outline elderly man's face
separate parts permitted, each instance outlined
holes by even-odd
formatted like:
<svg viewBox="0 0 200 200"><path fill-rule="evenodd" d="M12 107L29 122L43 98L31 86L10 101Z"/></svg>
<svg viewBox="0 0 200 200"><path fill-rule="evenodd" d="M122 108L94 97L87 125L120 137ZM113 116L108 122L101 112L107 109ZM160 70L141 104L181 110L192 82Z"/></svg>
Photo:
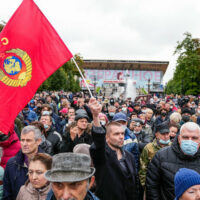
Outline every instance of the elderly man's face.
<svg viewBox="0 0 200 200"><path fill-rule="evenodd" d="M163 133L161 134L160 132L156 132L155 137L156 135L156 139L159 141L160 140L168 141L170 138L170 134L168 133Z"/></svg>
<svg viewBox="0 0 200 200"><path fill-rule="evenodd" d="M146 115L147 120L150 120L152 118L153 112L154 111L148 111L147 110Z"/></svg>
<svg viewBox="0 0 200 200"><path fill-rule="evenodd" d="M50 119L50 116L46 115L42 116L41 115L40 122L44 125L48 125L48 129L51 127L52 123Z"/></svg>
<svg viewBox="0 0 200 200"><path fill-rule="evenodd" d="M30 132L25 134L21 134L21 140L20 140L22 152L27 155L30 155L36 153L38 151L38 147L41 142L41 139L36 140L35 137L34 131L33 133L32 131Z"/></svg>
<svg viewBox="0 0 200 200"><path fill-rule="evenodd" d="M55 196L57 200L67 200L71 199L76 200L84 200L85 197L89 188L88 180L82 180L84 181L74 182L53 182L52 184L52 188Z"/></svg>
<svg viewBox="0 0 200 200"><path fill-rule="evenodd" d="M184 140L192 140L192 141L197 143L199 144L198 147L199 149L200 141L200 134L198 129L192 130L194 131L189 131L185 128L184 128L178 137L179 146L180 144L181 146L181 142Z"/></svg>

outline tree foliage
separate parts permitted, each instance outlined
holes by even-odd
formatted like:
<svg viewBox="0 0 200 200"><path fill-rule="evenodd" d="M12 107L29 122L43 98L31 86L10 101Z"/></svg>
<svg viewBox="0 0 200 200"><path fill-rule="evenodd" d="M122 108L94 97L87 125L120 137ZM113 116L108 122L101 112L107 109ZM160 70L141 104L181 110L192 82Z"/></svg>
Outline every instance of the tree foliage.
<svg viewBox="0 0 200 200"><path fill-rule="evenodd" d="M196 95L200 94L200 44L200 40L198 39L193 39L191 34L189 33L184 33L185 37L183 41L179 42L175 50L174 54L177 54L178 56L175 72L173 78L168 82L164 91L168 94L172 93L177 94L190 95L188 94Z"/></svg>
<svg viewBox="0 0 200 200"><path fill-rule="evenodd" d="M45 90L49 91L62 90L75 92L80 91L79 79L80 75L80 74L78 70L72 60L71 60L66 63L53 74L40 86L39 91L43 91ZM83 71L81 67L83 65L83 61L82 57L78 54L77 53L74 57L81 70L82 71Z"/></svg>

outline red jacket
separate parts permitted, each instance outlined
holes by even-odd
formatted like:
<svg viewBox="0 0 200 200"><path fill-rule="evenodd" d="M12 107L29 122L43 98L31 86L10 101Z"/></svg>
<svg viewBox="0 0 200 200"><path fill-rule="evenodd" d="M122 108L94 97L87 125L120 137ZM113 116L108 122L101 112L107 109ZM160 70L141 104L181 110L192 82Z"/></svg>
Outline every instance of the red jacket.
<svg viewBox="0 0 200 200"><path fill-rule="evenodd" d="M14 127L12 127L10 131L10 137L8 138L9 139L3 142L0 142L0 147L4 148L3 149L3 156L1 158L0 167L1 165L4 169L6 166L7 162L10 158L15 156L21 148L20 142L18 137L14 130Z"/></svg>

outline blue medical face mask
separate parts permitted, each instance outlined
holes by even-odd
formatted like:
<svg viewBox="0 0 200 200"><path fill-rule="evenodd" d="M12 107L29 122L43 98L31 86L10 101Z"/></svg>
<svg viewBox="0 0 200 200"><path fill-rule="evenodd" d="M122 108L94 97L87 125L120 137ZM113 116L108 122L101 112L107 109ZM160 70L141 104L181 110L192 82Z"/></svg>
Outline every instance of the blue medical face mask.
<svg viewBox="0 0 200 200"><path fill-rule="evenodd" d="M47 129L48 129L49 126L46 124L44 124L44 128Z"/></svg>
<svg viewBox="0 0 200 200"><path fill-rule="evenodd" d="M182 140L181 143L180 147L184 154L192 156L195 155L198 150L199 147L198 146L199 144L198 143L191 140Z"/></svg>
<svg viewBox="0 0 200 200"><path fill-rule="evenodd" d="M160 138L159 143L165 145L169 144L170 140L169 138L167 141L161 139Z"/></svg>

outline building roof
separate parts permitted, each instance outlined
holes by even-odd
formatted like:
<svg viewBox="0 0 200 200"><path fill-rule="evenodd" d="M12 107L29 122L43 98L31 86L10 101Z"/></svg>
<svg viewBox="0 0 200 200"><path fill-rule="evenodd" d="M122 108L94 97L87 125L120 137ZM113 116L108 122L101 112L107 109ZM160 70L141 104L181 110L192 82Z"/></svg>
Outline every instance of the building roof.
<svg viewBox="0 0 200 200"><path fill-rule="evenodd" d="M134 70L157 71L162 71L163 73L164 74L167 69L169 62L167 61L147 61L129 60L99 60L85 59L84 62L83 66L82 64L83 69L104 69L123 70Z"/></svg>

